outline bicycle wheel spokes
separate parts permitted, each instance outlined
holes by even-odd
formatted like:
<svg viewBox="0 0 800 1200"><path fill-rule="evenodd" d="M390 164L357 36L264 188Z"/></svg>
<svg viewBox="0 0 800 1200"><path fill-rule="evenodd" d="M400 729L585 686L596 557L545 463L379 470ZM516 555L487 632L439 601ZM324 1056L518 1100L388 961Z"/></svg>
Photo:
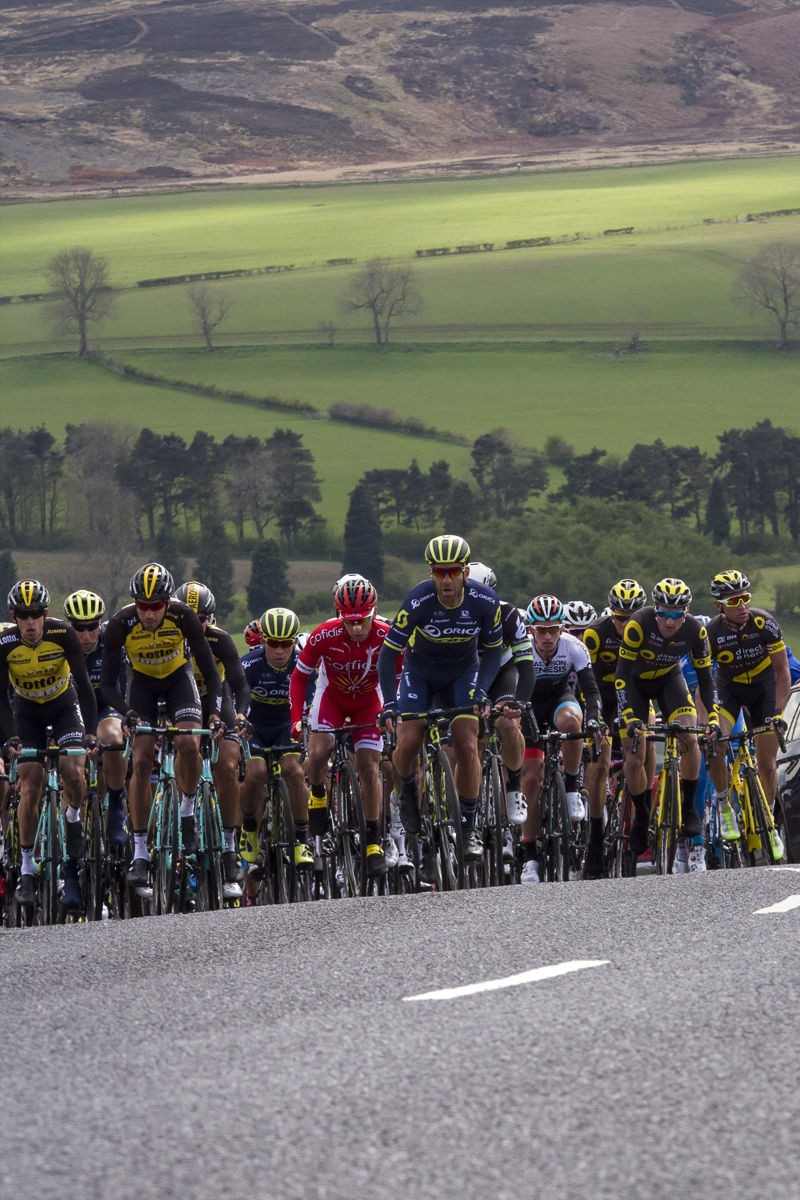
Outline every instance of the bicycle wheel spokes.
<svg viewBox="0 0 800 1200"><path fill-rule="evenodd" d="M176 895L175 897L178 864L180 819L177 786L173 780L169 780L161 794L157 818L157 839L155 857L156 882L155 891L156 911L160 914L169 914L175 909Z"/></svg>
<svg viewBox="0 0 800 1200"><path fill-rule="evenodd" d="M761 847L761 854L753 857L763 863L772 864L783 860L775 858L772 842L772 836L774 832L774 822L763 792L758 775L753 767L748 766L745 771L744 780L745 786L749 794L750 805L753 816L755 828Z"/></svg>
<svg viewBox="0 0 800 1200"><path fill-rule="evenodd" d="M58 798L56 793L48 790L45 795L44 818L39 848L40 864L39 876L42 919L44 924L57 924L60 914L58 879L59 875L60 855L58 832Z"/></svg>
<svg viewBox="0 0 800 1200"><path fill-rule="evenodd" d="M344 894L348 896L365 895L367 886L366 865L366 828L356 772L351 763L347 759L340 764L335 784L338 825L337 847L340 868L343 874Z"/></svg>
<svg viewBox="0 0 800 1200"><path fill-rule="evenodd" d="M679 776L677 763L673 761L664 768L665 774L658 813L654 856L657 873L664 875L672 873L676 853L680 819Z"/></svg>
<svg viewBox="0 0 800 1200"><path fill-rule="evenodd" d="M450 763L444 750L440 746L432 752L430 766L430 778L432 795L428 798L436 840L435 844L439 860L442 886L443 890L459 890L468 886L464 855L460 806Z"/></svg>
<svg viewBox="0 0 800 1200"><path fill-rule="evenodd" d="M88 793L86 800L85 823L87 850L85 860L85 886L84 907L88 921L101 920L104 900L106 869L105 850L101 807L99 795L93 790Z"/></svg>
<svg viewBox="0 0 800 1200"><path fill-rule="evenodd" d="M280 904L289 903L294 894L294 827L286 785L282 778L278 778L273 784L270 790L270 842L272 874L274 890L274 902Z"/></svg>

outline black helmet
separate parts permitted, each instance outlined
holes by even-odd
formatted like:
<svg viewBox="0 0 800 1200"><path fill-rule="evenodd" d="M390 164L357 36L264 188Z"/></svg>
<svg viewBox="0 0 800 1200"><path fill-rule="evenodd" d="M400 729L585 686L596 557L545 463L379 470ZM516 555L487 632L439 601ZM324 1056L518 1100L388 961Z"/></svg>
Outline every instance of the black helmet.
<svg viewBox="0 0 800 1200"><path fill-rule="evenodd" d="M175 599L187 605L197 614L211 615L215 612L216 604L214 595L207 586L195 581L191 581L182 585L174 594Z"/></svg>
<svg viewBox="0 0 800 1200"><path fill-rule="evenodd" d="M168 602L174 591L174 583L173 578L169 571L160 564L151 562L140 568L130 580L130 593L134 601L155 602Z"/></svg>
<svg viewBox="0 0 800 1200"><path fill-rule="evenodd" d="M39 608L48 608L50 603L50 596L46 587L37 580L25 579L17 582L8 593L8 606L11 611L21 613Z"/></svg>

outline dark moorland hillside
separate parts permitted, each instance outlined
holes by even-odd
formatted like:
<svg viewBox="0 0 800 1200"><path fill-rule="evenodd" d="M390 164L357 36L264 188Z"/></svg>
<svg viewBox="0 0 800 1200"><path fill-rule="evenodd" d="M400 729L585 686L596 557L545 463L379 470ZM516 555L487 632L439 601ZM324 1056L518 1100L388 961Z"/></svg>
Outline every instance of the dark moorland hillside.
<svg viewBox="0 0 800 1200"><path fill-rule="evenodd" d="M5 87L0 126L4 146L0 178L7 185L124 182L436 157L502 154L639 144L711 146L787 149L800 141L800 8L788 0L667 0L523 4L494 9L476 0L289 0L279 6L255 0L9 0L0 41Z"/></svg>

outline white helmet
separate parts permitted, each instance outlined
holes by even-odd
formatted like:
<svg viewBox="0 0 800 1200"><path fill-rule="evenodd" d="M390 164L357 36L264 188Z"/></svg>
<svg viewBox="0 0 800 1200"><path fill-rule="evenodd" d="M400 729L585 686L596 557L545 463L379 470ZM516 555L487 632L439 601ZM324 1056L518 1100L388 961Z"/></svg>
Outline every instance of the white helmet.
<svg viewBox="0 0 800 1200"><path fill-rule="evenodd" d="M600 614L600 618L606 618L612 616L612 610L610 606L607 606Z"/></svg>
<svg viewBox="0 0 800 1200"><path fill-rule="evenodd" d="M596 612L592 606L584 602L575 600L568 602L564 605L564 621L568 628L585 628L598 618Z"/></svg>
<svg viewBox="0 0 800 1200"><path fill-rule="evenodd" d="M366 577L359 573L346 573L334 583L332 591L333 591L334 597L342 585L350 581L367 582Z"/></svg>
<svg viewBox="0 0 800 1200"><path fill-rule="evenodd" d="M497 588L497 579L493 570L481 562L471 561L469 564L469 578L474 581L485 585L493 589Z"/></svg>

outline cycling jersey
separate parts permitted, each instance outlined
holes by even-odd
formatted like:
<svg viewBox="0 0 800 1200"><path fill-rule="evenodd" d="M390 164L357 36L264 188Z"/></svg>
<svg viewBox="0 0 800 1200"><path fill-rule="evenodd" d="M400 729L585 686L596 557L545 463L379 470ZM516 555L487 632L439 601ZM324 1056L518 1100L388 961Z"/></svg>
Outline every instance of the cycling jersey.
<svg viewBox="0 0 800 1200"><path fill-rule="evenodd" d="M211 711L218 714L221 706L221 682L211 649L197 615L185 604L171 599L161 624L153 631L146 630L139 620L135 604L127 605L112 617L107 624L101 671L100 693L105 703L123 713L127 710L127 702L120 693L117 683L123 649L127 654L133 679L139 677L153 681L170 680L188 666L191 673L190 658L194 658L204 678L211 700Z"/></svg>
<svg viewBox="0 0 800 1200"><path fill-rule="evenodd" d="M722 613L712 619L706 628L710 651L716 663L717 675L727 681L745 685L754 682L766 671L773 671L770 655L785 649L785 645L780 627L774 618L767 611L752 607L747 621L741 626L734 626L726 622Z"/></svg>
<svg viewBox="0 0 800 1200"><path fill-rule="evenodd" d="M532 698L535 704L546 693L557 692L561 694L569 684L569 676L575 673L585 702L587 720L600 720L600 696L592 668L589 653L582 641L568 633L562 633L552 658L544 660L532 639L532 648L535 679Z"/></svg>
<svg viewBox="0 0 800 1200"><path fill-rule="evenodd" d="M66 622L47 617L44 622L42 638L33 648L23 641L16 623L0 635L0 725L8 737L14 736L16 724L8 693L9 685L13 688L15 697L43 707L67 693L73 679L85 729L94 734L97 719L95 698L86 667L86 662L75 632Z"/></svg>
<svg viewBox="0 0 800 1200"><path fill-rule="evenodd" d="M613 697L616 707L616 695L615 682L617 662L622 639L622 635L616 629L613 618L609 616L592 622L583 632L582 639L589 653L599 691L604 699Z"/></svg>
<svg viewBox="0 0 800 1200"><path fill-rule="evenodd" d="M279 668L269 665L263 645L253 650L242 659L242 665L250 690L249 719L256 728L290 725L290 682L300 654L300 649L295 647L285 667Z"/></svg>
<svg viewBox="0 0 800 1200"><path fill-rule="evenodd" d="M683 694L687 692L681 671L680 660L685 655L689 656L696 671L702 702L710 716L716 716L718 709L711 669L711 658L706 628L694 617L687 614L679 628L668 637L659 632L654 608L650 605L640 610L627 622L619 652L615 681L621 716L630 719L633 711L626 698L626 689L631 682L641 680L645 686L635 690L650 699L657 698L659 691L680 674Z"/></svg>
<svg viewBox="0 0 800 1200"><path fill-rule="evenodd" d="M301 720L308 677L318 668L317 695L329 687L338 705L355 709L361 706L365 697L378 689L378 658L389 629L388 622L373 619L368 636L360 643L351 638L340 618L332 618L316 628L311 634L297 661L290 685L291 720L293 728Z"/></svg>
<svg viewBox="0 0 800 1200"><path fill-rule="evenodd" d="M517 669L516 699L527 699L531 692L534 680L533 665L533 651L531 641L518 608L508 602L500 601L501 621L503 640L503 649L500 665L500 671L512 663ZM507 688L501 693L505 699ZM496 677L493 686L498 682Z"/></svg>
<svg viewBox="0 0 800 1200"><path fill-rule="evenodd" d="M206 640L210 648L222 682L228 684L236 713L246 714L250 701L249 685L239 655L232 637L225 631L215 626L207 625L205 631ZM192 662L194 676L200 698L204 699L207 693L206 682L194 656Z"/></svg>

